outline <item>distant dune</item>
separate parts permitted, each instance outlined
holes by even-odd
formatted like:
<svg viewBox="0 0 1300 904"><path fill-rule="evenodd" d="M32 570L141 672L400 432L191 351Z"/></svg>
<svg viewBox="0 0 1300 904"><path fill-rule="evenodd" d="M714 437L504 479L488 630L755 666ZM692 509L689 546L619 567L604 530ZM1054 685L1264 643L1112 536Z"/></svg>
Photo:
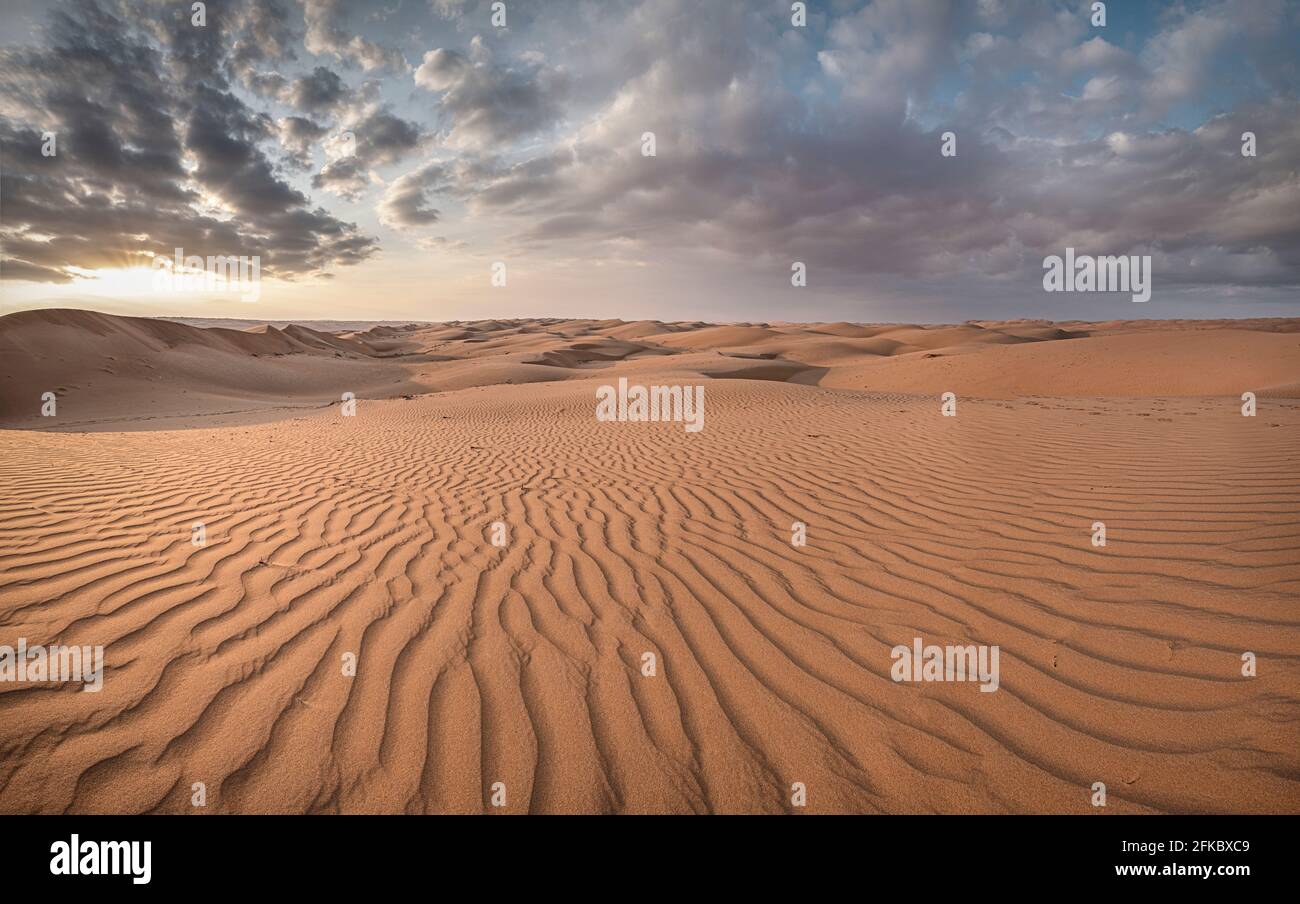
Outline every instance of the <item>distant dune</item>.
<svg viewBox="0 0 1300 904"><path fill-rule="evenodd" d="M827 324L699 324L578 320L484 321L433 325L377 326L367 330L328 332L301 325L200 328L172 321L53 309L0 316L0 424L47 427L39 416L41 393L54 391L65 411L60 427L90 428L98 424L164 426L170 418L194 415L283 411L331 404L348 390L360 398L383 398L501 384L533 383L632 374L645 381L669 376L780 381L831 388L932 395L948 391L981 398L1055 397L1240 396L1300 397L1300 320L1170 321L1050 324L1038 321L984 322L947 326Z"/></svg>
<svg viewBox="0 0 1300 904"><path fill-rule="evenodd" d="M0 813L192 813L195 783L204 785L207 812L855 812L1093 812L1094 783L1106 784L1108 813L1298 812L1300 799L1300 321L900 324L724 324L554 320L486 321L331 331L299 325L206 329L179 323L55 309L0 317L0 421L0 489L0 643L103 645L104 687L0 682ZM705 386L704 430L690 434L679 424L598 422L596 388L619 379ZM915 643L1000 648L999 684L894 681L892 650ZM57 393L57 417L39 416L45 391ZM1257 393L1256 416L1242 417L1242 392ZM942 415L942 392L956 394L956 417ZM355 416L343 416L342 393L358 397Z"/></svg>

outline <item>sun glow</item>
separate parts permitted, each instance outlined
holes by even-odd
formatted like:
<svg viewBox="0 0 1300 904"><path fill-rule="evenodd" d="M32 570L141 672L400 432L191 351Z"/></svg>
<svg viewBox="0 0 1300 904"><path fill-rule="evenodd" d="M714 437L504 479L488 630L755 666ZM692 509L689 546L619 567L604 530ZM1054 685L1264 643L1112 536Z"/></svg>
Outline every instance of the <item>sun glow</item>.
<svg viewBox="0 0 1300 904"><path fill-rule="evenodd" d="M117 298L143 298L156 295L173 293L160 292L155 283L156 269L145 266L119 268L106 268L77 271L77 289L94 294Z"/></svg>

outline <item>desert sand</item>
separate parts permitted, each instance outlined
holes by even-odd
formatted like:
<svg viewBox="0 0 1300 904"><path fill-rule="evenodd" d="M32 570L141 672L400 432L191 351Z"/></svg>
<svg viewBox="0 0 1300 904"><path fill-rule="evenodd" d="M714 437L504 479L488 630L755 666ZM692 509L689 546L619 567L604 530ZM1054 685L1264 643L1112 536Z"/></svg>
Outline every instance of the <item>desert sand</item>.
<svg viewBox="0 0 1300 904"><path fill-rule="evenodd" d="M98 694L74 684L0 683L0 812L823 813L1262 813L1300 810L1300 320L952 324L734 324L537 320L434 324L333 333L302 326L225 329L56 309L0 317L0 476L0 643L103 645L106 671ZM693 435L674 423L598 422L595 391L623 376L635 383L705 385L706 427ZM892 647L924 642L999 646L1000 686L892 680ZM42 393L56 393L57 416L41 417ZM1242 417L1244 392L1256 393L1258 414ZM940 413L945 392L956 394L956 417ZM791 543L794 523L806 524L806 546ZM1095 782L1106 784L1106 807L1093 806ZM1256 676L1242 675L1245 652L1257 657Z"/></svg>

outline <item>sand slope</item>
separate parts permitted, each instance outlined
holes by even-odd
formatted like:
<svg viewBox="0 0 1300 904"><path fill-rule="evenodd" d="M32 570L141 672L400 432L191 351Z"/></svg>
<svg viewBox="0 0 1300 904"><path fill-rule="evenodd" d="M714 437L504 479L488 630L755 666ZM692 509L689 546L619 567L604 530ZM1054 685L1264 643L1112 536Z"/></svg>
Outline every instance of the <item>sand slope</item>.
<svg viewBox="0 0 1300 904"><path fill-rule="evenodd" d="M260 354L261 342L301 344L273 366L358 363L436 391L440 372L471 382L541 371L563 376L533 385L472 385L404 399L362 399L353 418L333 406L282 412L273 422L159 430L161 420L0 432L0 642L105 644L108 670L103 692L0 683L0 812L190 812L191 784L205 782L211 812L789 812L791 783L806 784L809 812L1090 812L1091 783L1106 782L1109 812L1300 812L1300 475L1300 402L1263 398L1258 417L1242 418L1235 390L1222 397L1104 398L1077 373L1071 398L975 399L958 379L959 416L945 419L929 390L870 392L762 378L707 377L707 428L692 436L676 424L596 423L594 388L614 376L700 373L706 366L797 366L824 381L853 371L795 361L800 343L873 341L841 327L740 327L733 338L761 349L789 342L776 359L732 357L713 348L655 344L645 325L602 340L599 326L524 322L321 338L286 331L189 350L192 334L139 332L139 357L153 362ZM1118 328L1099 338L992 341L953 362L1053 348L1097 348L1112 391L1145 365L1152 387L1191 388L1182 351L1217 328ZM999 644L1002 687L992 694L968 683L894 683L889 649L919 636L929 643ZM1286 380L1286 351L1279 343L1234 364L1250 378ZM1007 391L1059 379L1047 362L1016 363ZM477 358L457 333L480 339L510 331L517 341ZM1167 356L1123 356L1155 333L1172 335ZM379 358L364 349L378 336L419 361ZM1222 330L1221 344L1295 332ZM1241 677L1241 652L1258 654L1258 678ZM544 365L522 361L568 350L583 357ZM491 783L506 783L507 807L489 806ZM792 522L807 523L808 546L790 544ZM1091 524L1107 522L1108 546L1091 545ZM930 331L910 328L905 344L922 349ZM94 333L97 321L39 327ZM190 544L193 522L206 524L207 546ZM92 334L69 371L102 346ZM507 526L506 547L491 544L493 522ZM356 677L342 675L343 654L358 655ZM642 675L643 653L656 654L657 675Z"/></svg>
<svg viewBox="0 0 1300 904"><path fill-rule="evenodd" d="M383 344L357 337L343 338L299 326L254 328L250 330L203 329L163 320L111 316L87 311L54 310L21 312L0 319L0 422L46 426L52 422L40 416L43 393L55 392L59 407L58 424L65 428L112 427L129 420L136 429L183 416L323 406L339 400L345 390L362 397L413 391L403 371L382 361Z"/></svg>

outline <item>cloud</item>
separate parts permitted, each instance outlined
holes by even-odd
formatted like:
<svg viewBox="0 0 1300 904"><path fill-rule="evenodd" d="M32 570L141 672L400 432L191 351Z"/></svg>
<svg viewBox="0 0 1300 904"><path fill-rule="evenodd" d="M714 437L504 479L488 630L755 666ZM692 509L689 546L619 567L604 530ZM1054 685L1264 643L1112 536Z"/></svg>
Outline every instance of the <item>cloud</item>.
<svg viewBox="0 0 1300 904"><path fill-rule="evenodd" d="M303 112L316 113L330 111L342 103L347 97L347 89L339 75L326 67L317 65L310 75L299 77L285 87L280 96L282 100Z"/></svg>
<svg viewBox="0 0 1300 904"><path fill-rule="evenodd" d="M239 78L246 78L260 65L277 63L296 59L294 46L301 37L290 19L289 7L284 0L257 0L257 2L233 3L225 11L233 17L233 38L227 64Z"/></svg>
<svg viewBox="0 0 1300 904"><path fill-rule="evenodd" d="M462 240L453 240L443 236L425 236L416 239L416 244L422 249L434 251L462 251L468 248L468 243Z"/></svg>
<svg viewBox="0 0 1300 904"><path fill-rule="evenodd" d="M356 201L362 196L371 183L368 173L358 156L352 155L328 161L312 179L312 187L324 189L348 200Z"/></svg>
<svg viewBox="0 0 1300 904"><path fill-rule="evenodd" d="M988 89L959 97L950 108L932 101L944 77L962 67L963 37L951 4L878 1L838 18L816 59L821 74L837 93L797 93L780 52L781 27L746 3L712 3L707 8L668 2L639 4L632 30L614 30L602 37L609 54L638 63L603 105L548 146L509 162L471 142L455 164L441 166L391 200L442 194L462 201L471 217L498 224L516 251L584 247L591 254L663 258L664 250L775 267L791 259L845 282L887 275L938 280L963 276L1036 286L1043 256L1073 244L1100 254L1154 250L1167 282L1300 281L1300 108L1293 97L1243 104L1199 128L1143 128L1143 119L1128 120L1142 101L1132 82L1145 73L1134 57L1055 10L1005 19L1024 30L1013 36L990 36L972 43L996 47L1003 39L1041 73L1034 85L1017 84L1023 73L987 71ZM416 80L430 89L454 92L482 71L471 59L448 51L431 52L417 71ZM1243 159L1239 143L1245 129L1269 135L1270 153ZM954 159L940 156L939 131L956 128L960 153ZM643 131L654 131L657 156L642 157L639 144ZM1188 22L1175 16L1160 35L1177 34ZM1118 110L1106 110L1121 98L1138 97ZM1079 78L1084 80L1073 99L1064 93ZM1177 47L1185 43L1159 37L1152 40Z"/></svg>
<svg viewBox="0 0 1300 904"><path fill-rule="evenodd" d="M407 71L409 67L400 51L396 47L379 45L357 34L349 35L343 25L343 4L338 0L302 0L304 18L306 25L305 47L311 53L318 55L330 55L359 66L366 72L389 70L399 72Z"/></svg>
<svg viewBox="0 0 1300 904"><path fill-rule="evenodd" d="M373 92L363 92L362 99L346 110L339 127L328 143L327 152L330 160L312 180L312 185L349 200L359 200L371 183L381 182L373 168L397 163L416 153L426 144L428 136L418 124L395 115L388 106L373 99Z"/></svg>
<svg viewBox="0 0 1300 904"><path fill-rule="evenodd" d="M329 132L328 128L304 117L290 116L278 120L279 138L282 146L287 152L288 158L295 167L305 170L312 167L311 148Z"/></svg>
<svg viewBox="0 0 1300 904"><path fill-rule="evenodd" d="M440 94L440 110L451 120L446 142L451 147L474 150L505 142L513 142L543 130L559 120L566 81L562 73L535 60L522 63L516 68L496 65L481 38L474 37L469 55L442 48L428 51L414 74L415 83L426 90Z"/></svg>
<svg viewBox="0 0 1300 904"><path fill-rule="evenodd" d="M424 139L424 135L418 124L399 117L383 106L362 111L344 120L343 127L355 136L357 155L369 166L378 166L396 163L419 149Z"/></svg>
<svg viewBox="0 0 1300 904"><path fill-rule="evenodd" d="M439 221L441 213L430 205L429 194L448 187L448 172L442 163L435 161L426 164L418 169L395 180L386 190L378 208L381 221L396 228L406 229L430 225Z"/></svg>
<svg viewBox="0 0 1300 904"><path fill-rule="evenodd" d="M129 18L117 16L98 3L87 2L72 12L52 13L46 46L0 49L0 91L6 99L0 119L0 150L6 162L0 190L5 198L3 236L5 278L49 279L72 268L91 269L138 264L182 246L193 253L260 255L263 275L288 277L356 263L374 253L377 241L319 208L278 176L259 145L282 135L280 129L267 115L251 110L230 91L222 74L224 57L209 45L215 38L180 21L150 19L148 5ZM57 132L57 156L41 156L41 131ZM176 71L190 74L192 79L176 79Z"/></svg>
<svg viewBox="0 0 1300 904"><path fill-rule="evenodd" d="M57 13L43 47L0 50L0 138L6 159L4 249L24 278L59 280L74 266L103 266L172 241L262 248L284 273L314 272L364 259L378 244L319 204L362 203L365 221L405 231L472 235L475 248L558 260L653 262L666 281L683 272L782 274L793 259L808 262L814 281L852 299L881 286L1023 296L1040 286L1041 258L1070 244L1093 253L1151 253L1166 285L1287 287L1300 284L1300 100L1300 67L1293 52L1300 4L1283 0L1218 0L1161 4L1153 15L1093 29L1084 4L1012 0L838 0L812 8L807 28L792 28L786 6L737 0L622 0L510 5L509 29L490 28L486 0L432 0L364 18L339 0L301 0L302 20L283 2L234 1L204 29L189 28L183 5L101 0L73 18ZM39 157L40 131L59 129L60 157ZM1259 156L1240 156L1243 131L1258 135ZM417 44L430 49L411 70L400 50ZM957 134L957 157L939 154L944 131ZM644 132L655 133L657 156L641 155ZM424 234L424 248L453 248Z"/></svg>
<svg viewBox="0 0 1300 904"><path fill-rule="evenodd" d="M17 259L7 258L0 262L0 279L36 282L55 283L70 283L76 278L74 274L62 269L41 266Z"/></svg>

